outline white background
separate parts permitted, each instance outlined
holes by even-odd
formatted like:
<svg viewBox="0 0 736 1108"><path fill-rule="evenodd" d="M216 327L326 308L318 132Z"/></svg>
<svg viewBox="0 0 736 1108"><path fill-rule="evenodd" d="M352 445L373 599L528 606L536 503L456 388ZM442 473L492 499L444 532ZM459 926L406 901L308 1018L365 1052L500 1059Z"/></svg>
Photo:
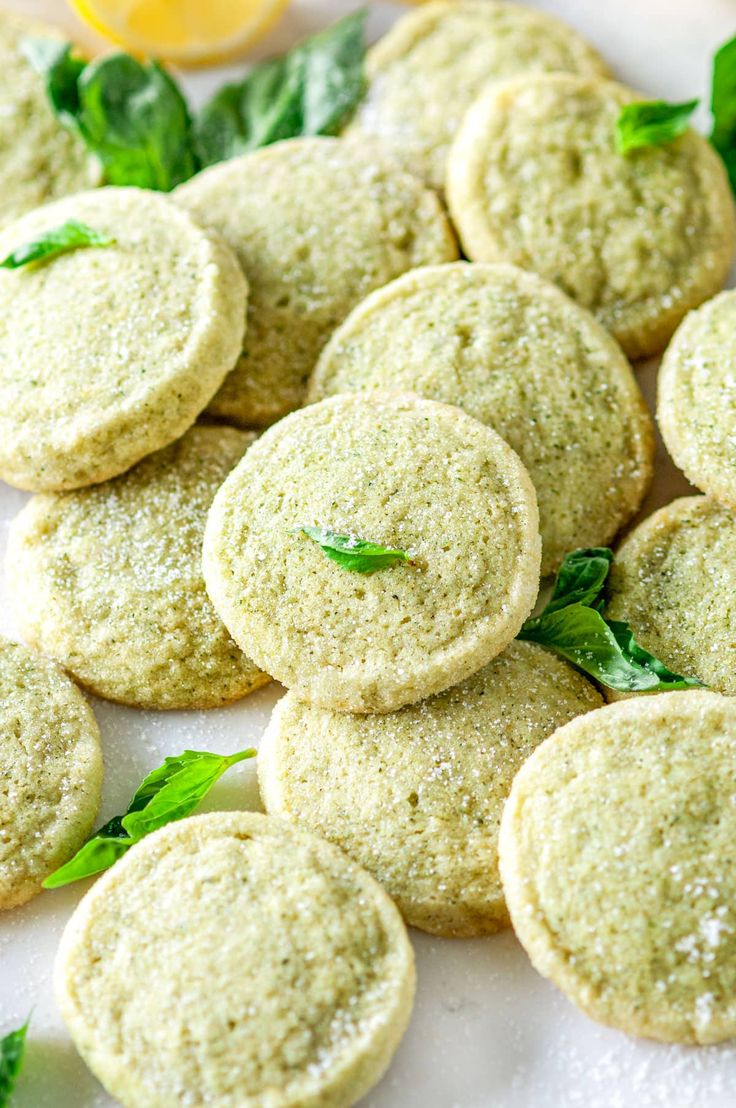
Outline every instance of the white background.
<svg viewBox="0 0 736 1108"><path fill-rule="evenodd" d="M418 963L418 993L412 1024L386 1078L363 1102L363 1108L597 1108L723 1108L736 1104L736 1047L684 1048L639 1042L590 1022L533 971L511 933L483 940L447 941L412 932ZM0 1034L21 1023L33 1007L26 1062L13 1102L15 1108L105 1108L113 1104L78 1058L55 1010L50 981L57 938L84 887L45 893L22 909L0 914ZM736 0L542 0L536 5L569 20L601 50L619 78L653 96L679 100L707 94L711 56L716 46L736 32ZM142 777L168 754L189 747L227 752L257 743L278 692L272 685L230 708L210 713L145 713L94 701L102 733L107 772L101 821L122 810ZM345 1L300 0L258 48L258 55L283 49L294 40L359 5ZM206 808L257 806L253 762L236 766L210 795ZM96 40L81 30L62 0L5 0L5 5L59 23L94 47ZM646 511L687 491L687 484L659 451L657 478ZM243 66L188 75L184 82L195 101ZM0 548L4 549L8 523L27 497L0 484ZM373 38L386 28L401 9L399 4L371 4L370 31ZM8 596L0 591L0 630L13 633ZM651 396L655 365L639 369L645 391ZM704 110L699 123L708 126Z"/></svg>

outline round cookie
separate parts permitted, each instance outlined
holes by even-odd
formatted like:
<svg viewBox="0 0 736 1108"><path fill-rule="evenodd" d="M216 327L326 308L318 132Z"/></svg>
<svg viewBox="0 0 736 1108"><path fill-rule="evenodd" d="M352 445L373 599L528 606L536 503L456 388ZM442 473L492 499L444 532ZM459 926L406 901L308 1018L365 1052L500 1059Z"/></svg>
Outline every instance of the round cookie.
<svg viewBox="0 0 736 1108"><path fill-rule="evenodd" d="M312 835L258 813L211 813L170 824L133 847L85 896L64 932L56 963L56 996L64 1019L80 1053L110 1094L126 1108L170 1108L174 1104L206 1104L214 1108L338 1108L354 1103L383 1075L409 1019L414 989L414 956L399 913L378 884L338 849Z"/></svg>
<svg viewBox="0 0 736 1108"><path fill-rule="evenodd" d="M454 685L485 665L513 639L534 603L539 583L540 547L535 490L517 456L495 432L455 408L403 393L378 393L334 397L292 414L262 435L218 492L207 522L203 552L205 580L211 599L234 639L263 668L305 700L343 712L390 711ZM307 525L405 552L411 559L372 573L351 572L325 555L318 544L299 530Z"/></svg>
<svg viewBox="0 0 736 1108"><path fill-rule="evenodd" d="M467 256L476 261L511 262L546 277L595 314L632 359L661 351L685 313L723 287L736 246L734 207L724 165L706 140L691 130L669 144L638 149L624 156L616 148L615 126L622 107L643 96L616 83L561 74L522 77L487 89L468 112L448 158L448 203Z"/></svg>
<svg viewBox="0 0 736 1108"><path fill-rule="evenodd" d="M591 77L606 77L609 71L600 56L574 30L548 14L522 5L492 0L437 0L401 17L368 53L366 65L369 85L348 133L377 140L408 170L417 174L438 190L444 187L448 150L469 106L491 80L508 79L526 71L568 71Z"/></svg>
<svg viewBox="0 0 736 1108"><path fill-rule="evenodd" d="M415 266L455 260L458 248L437 196L372 149L332 138L308 138L281 142L210 168L176 190L175 197L203 223L219 231L235 250L251 285L245 346L240 361L210 406L210 412L243 426L266 426L302 403L306 381L328 336L365 295Z"/></svg>
<svg viewBox="0 0 736 1108"><path fill-rule="evenodd" d="M442 694L386 715L351 715L308 706L289 693L277 705L259 748L258 767L262 798L268 813L290 819L336 844L378 879L411 925L442 936L470 936L493 932L508 924L497 865L497 838L502 808L516 771L537 745L563 723L603 703L593 686L567 663L535 644L515 642L477 674Z"/></svg>
<svg viewBox="0 0 736 1108"><path fill-rule="evenodd" d="M607 618L629 621L638 642L675 672L684 673L725 694L736 695L736 517L732 511L703 496L681 498L653 513L632 531L618 549L608 582Z"/></svg>
<svg viewBox="0 0 736 1108"><path fill-rule="evenodd" d="M642 697L609 705L566 724L536 750L517 775L503 814L500 836L501 877L513 927L537 970L556 984L585 1014L624 1031L668 1042L715 1043L736 1035L736 882L729 862L736 829L733 768L736 763L736 701L699 690Z"/></svg>
<svg viewBox="0 0 736 1108"><path fill-rule="evenodd" d="M0 195L0 226L7 224L25 212L49 201L97 185L101 179L100 163L89 155L81 139L61 124L51 107L43 78L37 74L22 52L22 41L29 36L59 39L58 29L2 11L0 15L0 101L3 107L0 117L0 175L3 185Z"/></svg>
<svg viewBox="0 0 736 1108"><path fill-rule="evenodd" d="M195 426L179 441L141 461L134 469L110 481L80 491L35 496L16 518L11 528L7 559L9 579L19 624L26 639L53 657L96 695L144 708L181 709L217 707L243 696L268 680L237 648L207 597L201 567L201 548L206 516L217 490L254 437L232 428Z"/></svg>
<svg viewBox="0 0 736 1108"><path fill-rule="evenodd" d="M402 388L459 407L497 431L519 455L533 481L538 498L543 549L542 574L554 573L569 550L607 544L637 509L651 480L654 444L651 421L630 367L617 345L593 318L550 283L512 266L458 263L414 270L364 300L335 333L322 354L310 384L309 399L316 400L335 393L378 387Z"/></svg>
<svg viewBox="0 0 736 1108"><path fill-rule="evenodd" d="M667 448L676 463L696 486L736 511L736 373L736 290L727 290L689 314L678 329L663 358L658 377L658 422Z"/></svg>
<svg viewBox="0 0 736 1108"><path fill-rule="evenodd" d="M103 767L98 726L83 695L55 664L20 645L0 637L0 864L0 909L12 908L28 901L41 891L43 880L73 856L90 834L100 806Z"/></svg>
<svg viewBox="0 0 736 1108"><path fill-rule="evenodd" d="M242 341L247 288L235 257L223 242L201 229L185 211L161 194L135 188L105 188L69 197L27 214L0 233L0 257L73 218L116 240L115 245L78 249L39 264L0 272L0 478L29 490L56 490L80 487L116 476L147 454L177 439L195 420L236 360Z"/></svg>

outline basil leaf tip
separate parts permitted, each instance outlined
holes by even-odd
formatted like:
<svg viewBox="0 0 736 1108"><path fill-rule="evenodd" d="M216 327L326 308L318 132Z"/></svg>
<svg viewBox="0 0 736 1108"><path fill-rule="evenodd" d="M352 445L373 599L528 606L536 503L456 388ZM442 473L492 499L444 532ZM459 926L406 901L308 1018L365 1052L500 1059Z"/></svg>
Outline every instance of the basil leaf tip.
<svg viewBox="0 0 736 1108"><path fill-rule="evenodd" d="M266 60L253 66L241 81L223 86L195 117L193 126L195 150L200 163L206 166L281 140L298 136L335 134L356 106L364 91L363 61L365 53L364 30L366 10L350 14L302 42L281 57Z"/></svg>
<svg viewBox="0 0 736 1108"><path fill-rule="evenodd" d="M637 643L630 625L626 622L607 619L603 614L604 602L603 591L613 560L613 555L609 548L589 548L574 551L566 556L556 579L551 599L541 614L526 621L517 637L522 640L534 642L555 652L607 687L623 692L670 691L703 686L699 680L675 673Z"/></svg>
<svg viewBox="0 0 736 1108"><path fill-rule="evenodd" d="M277 141L299 136L336 134L364 93L365 9L346 16L301 43L284 55L255 64L241 81L222 87L193 118L180 87L171 75L155 61L140 61L120 51L89 61L79 56L69 42L35 37L25 38L20 45L26 58L44 80L49 101L59 120L79 137L101 164L106 183L169 191L206 166Z"/></svg>
<svg viewBox="0 0 736 1108"><path fill-rule="evenodd" d="M101 247L115 244L115 239L96 231L84 223L70 218L60 225L43 232L37 237L11 251L0 263L0 268L13 269L44 260L50 260L55 257L82 247Z"/></svg>
<svg viewBox="0 0 736 1108"><path fill-rule="evenodd" d="M622 107L616 123L615 134L617 148L619 153L626 154L633 150L645 147L665 145L671 142L687 130L692 115L699 103L698 98L679 103L672 103L662 100L656 100L628 103Z"/></svg>
<svg viewBox="0 0 736 1108"><path fill-rule="evenodd" d="M302 525L290 530L292 534L302 533L314 541L326 556L346 570L365 574L371 573L403 563L414 564L408 552L401 549L387 547L362 539L350 534L341 534L319 526Z"/></svg>
<svg viewBox="0 0 736 1108"><path fill-rule="evenodd" d="M57 888L106 870L134 844L153 831L171 822L185 817L193 811L227 769L241 761L256 756L256 751L250 748L227 756L201 751L186 750L178 755L166 758L163 764L148 775L136 791L124 815L113 817L84 844L74 857L44 880L44 888Z"/></svg>
<svg viewBox="0 0 736 1108"><path fill-rule="evenodd" d="M10 1032L0 1039L0 1108L6 1108L14 1089L23 1064L25 1049L26 1035L30 1020L30 1015L21 1027Z"/></svg>
<svg viewBox="0 0 736 1108"><path fill-rule="evenodd" d="M20 49L32 67L46 82L46 90L52 108L61 121L68 127L75 127L80 105L77 82L87 64L85 60L75 52L71 43L56 38L52 39L34 36L27 36L20 41Z"/></svg>

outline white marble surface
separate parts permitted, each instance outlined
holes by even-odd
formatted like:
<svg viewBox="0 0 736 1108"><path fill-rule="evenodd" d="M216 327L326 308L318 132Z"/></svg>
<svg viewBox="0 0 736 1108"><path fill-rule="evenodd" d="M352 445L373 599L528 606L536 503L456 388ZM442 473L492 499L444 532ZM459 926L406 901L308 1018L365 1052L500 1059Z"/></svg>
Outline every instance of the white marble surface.
<svg viewBox="0 0 736 1108"><path fill-rule="evenodd" d="M636 1041L590 1022L533 971L511 933L475 941L442 941L414 932L419 982L413 1022L388 1074L363 1103L366 1108L630 1108L726 1108L736 1102L736 1047L684 1049ZM0 915L0 1034L19 1024L33 1007L26 1063L13 1103L16 1108L106 1108L113 1104L78 1058L55 1009L51 989L52 963L58 936L83 889L75 886L39 897L24 908ZM736 2L727 0L539 0L536 5L567 19L590 38L608 58L618 76L653 96L682 99L707 94L711 54L716 46L736 31ZM257 743L277 693L272 686L221 712L149 714L95 701L94 706L102 730L107 770L102 818L118 813L143 775L167 754L187 746L226 751ZM283 48L296 38L359 5L338 0L300 0L258 49L258 55ZM208 807L241 807L257 804L253 762L233 769L212 793ZM647 511L688 490L687 484L660 452L656 483L646 505ZM79 25L62 0L5 0L5 6L50 19L73 31ZM184 79L190 93L196 100L243 67L233 65L222 71L201 71ZM4 547L7 525L26 497L0 484L0 547ZM375 36L397 15L399 4L372 3L369 28ZM13 632L7 594L0 591L0 630ZM639 370L648 395L653 391L655 365ZM94 36L80 35L93 47Z"/></svg>

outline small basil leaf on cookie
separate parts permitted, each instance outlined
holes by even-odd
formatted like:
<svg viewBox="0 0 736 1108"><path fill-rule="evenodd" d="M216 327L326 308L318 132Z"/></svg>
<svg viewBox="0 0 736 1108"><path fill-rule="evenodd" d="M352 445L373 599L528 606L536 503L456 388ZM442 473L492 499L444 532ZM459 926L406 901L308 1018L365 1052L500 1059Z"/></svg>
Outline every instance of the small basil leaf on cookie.
<svg viewBox="0 0 736 1108"><path fill-rule="evenodd" d="M574 551L567 555L557 576L551 600L539 617L528 618L517 638L537 643L557 653L606 686L618 691L631 692L678 690L702 686L698 680L676 674L638 644L628 623L604 619L602 612L604 602L602 591L613 561L613 553L607 548L590 548Z"/></svg>
<svg viewBox="0 0 736 1108"><path fill-rule="evenodd" d="M200 111L194 120L194 141L197 154L203 165L209 165L280 140L298 136L335 134L361 98L364 88L363 62L365 50L364 38L365 10L349 14L324 30L309 38L281 57L266 60L253 66L242 81L224 86Z"/></svg>
<svg viewBox="0 0 736 1108"><path fill-rule="evenodd" d="M347 534L339 534L322 527L305 525L294 529L291 533L303 533L317 543L325 555L345 569L360 573L370 573L402 563L411 563L410 555L406 551L396 548L390 548Z"/></svg>
<svg viewBox="0 0 736 1108"><path fill-rule="evenodd" d="M623 154L642 147L664 145L671 142L687 130L691 116L698 104L698 98L689 101L678 103L670 103L662 100L628 103L622 107L616 123L615 137L618 151Z"/></svg>
<svg viewBox="0 0 736 1108"><path fill-rule="evenodd" d="M713 123L710 140L724 161L732 188L736 193L736 36L722 45L714 56L710 105L713 118Z"/></svg>
<svg viewBox="0 0 736 1108"><path fill-rule="evenodd" d="M186 750L180 755L169 757L145 778L134 795L124 815L113 817L83 846L71 860L57 870L43 882L44 888L56 888L106 870L134 844L151 832L170 822L183 818L192 812L226 770L238 762L255 756L255 749L247 749L228 756L206 752Z"/></svg>
<svg viewBox="0 0 736 1108"><path fill-rule="evenodd" d="M0 1108L4 1108L8 1105L23 1063L25 1048L25 1040L30 1018L21 1027L10 1032L0 1039Z"/></svg>
<svg viewBox="0 0 736 1108"><path fill-rule="evenodd" d="M38 38L25 40L24 50L29 61L45 79L50 102L60 120L82 138L89 150L100 159L107 184L136 186L167 192L194 174L199 167L191 145L191 122L187 104L178 85L157 62L141 62L122 52L104 56L88 64L74 56L69 44L51 43Z"/></svg>
<svg viewBox="0 0 736 1108"><path fill-rule="evenodd" d="M606 618L605 622L615 638L625 656L638 666L654 674L658 677L661 690L672 689L682 689L694 687L704 687L703 683L694 678L684 677L673 672L653 655L637 643L630 625L625 621L617 621Z"/></svg>
<svg viewBox="0 0 736 1108"><path fill-rule="evenodd" d="M97 247L113 245L116 240L95 230L84 223L70 218L60 225L49 229L34 239L16 248L0 262L0 268L14 269L43 260L49 260L64 253L83 247Z"/></svg>

